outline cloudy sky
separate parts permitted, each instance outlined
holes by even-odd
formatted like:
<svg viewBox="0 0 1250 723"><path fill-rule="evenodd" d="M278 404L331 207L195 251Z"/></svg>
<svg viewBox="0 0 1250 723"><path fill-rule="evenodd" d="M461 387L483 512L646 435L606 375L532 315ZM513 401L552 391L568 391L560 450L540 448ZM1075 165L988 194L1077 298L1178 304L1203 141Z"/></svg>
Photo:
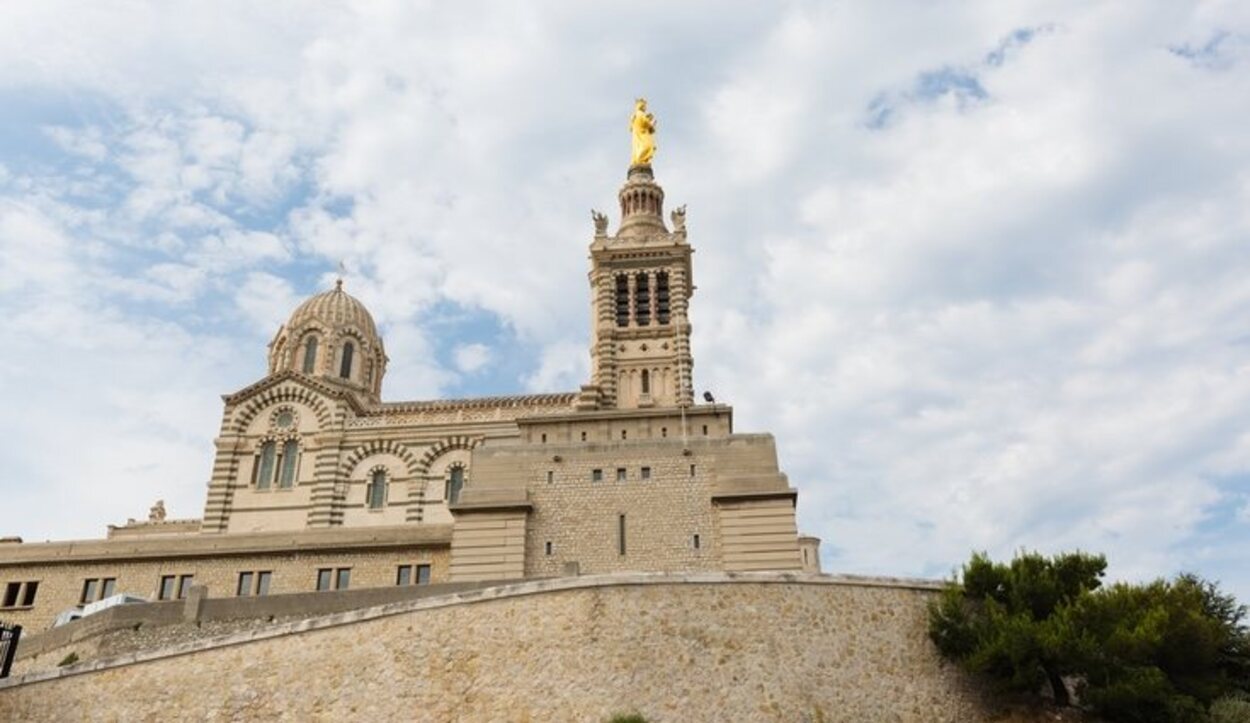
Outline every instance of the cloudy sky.
<svg viewBox="0 0 1250 723"><path fill-rule="evenodd" d="M646 95L660 122L656 171L671 204L688 203L698 289L693 305L696 386L736 406L736 428L775 433L783 466L800 490L800 527L823 538L826 570L943 577L974 549L1107 552L1114 576L1135 579L1194 569L1250 600L1250 40L1247 2L1116 2L536 3L52 2L0 5L0 442L3 533L36 539L97 536L164 497L173 516L199 516L220 414L220 397L263 376L266 344L298 300L331 285L337 266L380 323L392 361L383 391L389 400L574 389L587 378L589 209L610 211L629 159L626 122L634 96Z"/></svg>

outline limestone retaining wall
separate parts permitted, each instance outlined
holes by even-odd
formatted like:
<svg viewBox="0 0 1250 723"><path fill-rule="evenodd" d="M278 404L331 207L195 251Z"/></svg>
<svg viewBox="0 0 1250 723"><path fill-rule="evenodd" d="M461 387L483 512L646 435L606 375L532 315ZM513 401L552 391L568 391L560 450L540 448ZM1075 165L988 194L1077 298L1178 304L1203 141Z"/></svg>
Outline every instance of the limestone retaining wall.
<svg viewBox="0 0 1250 723"><path fill-rule="evenodd" d="M15 674L54 667L70 653L84 661L220 635L237 630L269 627L274 621L292 621L426 597L446 595L500 583L471 582L412 585L246 597L204 598L174 601L119 605L46 631L24 633L21 638L13 668Z"/></svg>
<svg viewBox="0 0 1250 723"><path fill-rule="evenodd" d="M776 573L693 573L676 575L628 574L534 581L356 611L16 678L0 684L0 720L164 720L168 719L247 720L600 721L617 712L638 711L652 721L977 721L989 718L968 682L939 658L925 634L925 604L936 588L926 582L806 576Z"/></svg>

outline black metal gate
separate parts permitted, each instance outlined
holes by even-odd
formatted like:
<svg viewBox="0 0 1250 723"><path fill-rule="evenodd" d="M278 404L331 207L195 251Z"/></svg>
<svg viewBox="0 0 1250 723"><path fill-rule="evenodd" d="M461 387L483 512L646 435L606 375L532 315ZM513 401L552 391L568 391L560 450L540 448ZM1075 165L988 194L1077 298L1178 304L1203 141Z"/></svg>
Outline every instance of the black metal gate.
<svg viewBox="0 0 1250 723"><path fill-rule="evenodd" d="M0 622L0 678L8 678L15 655L22 631L22 625L11 625Z"/></svg>

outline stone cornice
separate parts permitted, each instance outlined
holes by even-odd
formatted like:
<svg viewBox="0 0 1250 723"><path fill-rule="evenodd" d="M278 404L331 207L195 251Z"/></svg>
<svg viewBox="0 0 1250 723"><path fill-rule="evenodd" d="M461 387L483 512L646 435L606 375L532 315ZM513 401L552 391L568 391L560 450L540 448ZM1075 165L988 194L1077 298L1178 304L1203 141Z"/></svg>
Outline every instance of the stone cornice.
<svg viewBox="0 0 1250 723"><path fill-rule="evenodd" d="M436 400L389 402L385 402L378 406L362 412L360 416L372 416L384 414L437 411L451 411L464 409L515 408L540 407L571 407L577 397L577 392L556 393Z"/></svg>
<svg viewBox="0 0 1250 723"><path fill-rule="evenodd" d="M539 408L556 409L564 407L571 409L577 397L577 392L567 392L452 399L385 402L378 404L370 404L363 401L351 390L327 383L315 377L288 370L270 376L230 394L222 395L223 401L228 405L234 405L287 381L295 382L328 397L345 401L357 417L373 417L402 414L467 410L510 409L524 410Z"/></svg>
<svg viewBox="0 0 1250 723"><path fill-rule="evenodd" d="M0 568L17 565L76 563L99 560L114 562L133 559L169 559L239 555L278 554L307 551L374 549L412 545L449 545L451 540L452 524L422 524L380 527L313 529L279 532L167 535L145 539L141 537L14 544L0 547Z"/></svg>
<svg viewBox="0 0 1250 723"><path fill-rule="evenodd" d="M530 420L522 418L517 419L518 424L565 422L585 422L597 420L648 418L667 418L678 417L683 413L680 406L663 406L661 407L629 408L609 408L579 411L574 410L562 415L547 415ZM687 406L684 413L689 418L725 415L732 418L733 408L728 404L715 403ZM654 443L658 440L647 440Z"/></svg>
<svg viewBox="0 0 1250 723"><path fill-rule="evenodd" d="M327 383L315 377L298 372L287 370L266 377L231 394L222 395L223 401L228 405L235 405L269 389L288 381L297 383L311 390L331 398L345 401L357 415L367 413L368 407L358 398L357 394L347 389Z"/></svg>

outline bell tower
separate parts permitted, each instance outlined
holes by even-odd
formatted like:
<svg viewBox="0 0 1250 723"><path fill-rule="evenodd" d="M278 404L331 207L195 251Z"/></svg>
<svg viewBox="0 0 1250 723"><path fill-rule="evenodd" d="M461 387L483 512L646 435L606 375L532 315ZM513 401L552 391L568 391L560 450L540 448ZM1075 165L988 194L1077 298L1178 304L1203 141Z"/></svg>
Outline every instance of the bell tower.
<svg viewBox="0 0 1250 723"><path fill-rule="evenodd" d="M618 195L621 221L616 234L609 235L607 217L595 212L596 235L590 247L591 268L589 278L592 295L592 383L583 389L577 406L582 409L627 409L653 407L682 407L692 405L692 366L688 304L694 289L691 272L691 248L687 241L684 206L671 213L672 231L666 226L663 215L664 191L655 181L650 163L634 163Z"/></svg>

